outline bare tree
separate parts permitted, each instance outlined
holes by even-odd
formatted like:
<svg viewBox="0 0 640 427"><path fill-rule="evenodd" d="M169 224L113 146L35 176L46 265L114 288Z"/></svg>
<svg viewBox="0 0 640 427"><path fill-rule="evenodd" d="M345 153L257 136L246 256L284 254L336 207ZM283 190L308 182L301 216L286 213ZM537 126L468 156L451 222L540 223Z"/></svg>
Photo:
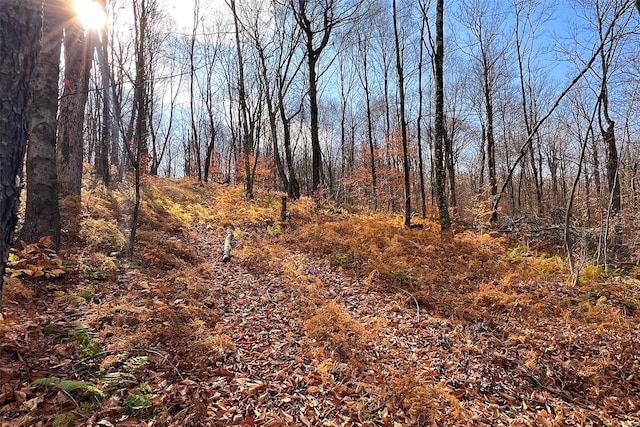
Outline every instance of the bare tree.
<svg viewBox="0 0 640 427"><path fill-rule="evenodd" d="M403 48L400 43L400 36L398 28L398 18L396 0L393 0L392 7L394 34L396 61L396 67L398 82L400 124L402 143L403 166L404 178L405 217L404 222L404 227L410 227L411 223L411 199L410 176L410 168L408 152L408 135L406 114L405 110L406 106L405 91L404 67L403 62Z"/></svg>
<svg viewBox="0 0 640 427"><path fill-rule="evenodd" d="M367 131L367 141L369 150L368 154L370 159L370 165L372 188L372 195L374 210L378 210L378 183L376 163L376 141L374 135L374 130L372 100L372 91L370 79L370 61L369 56L372 49L365 34L360 34L358 42L358 53L362 60L362 68L356 67L359 72L359 76L365 96Z"/></svg>
<svg viewBox="0 0 640 427"><path fill-rule="evenodd" d="M432 3L431 0L424 1L418 0L418 6L421 12L420 23L420 34L418 64L418 112L416 120L416 135L418 150L418 171L419 175L422 217L426 218L427 213L426 206L426 194L422 143L423 135L422 131L423 127L424 103L424 90L423 86L424 62L424 51L427 41L426 39L427 35L428 19L427 12Z"/></svg>
<svg viewBox="0 0 640 427"><path fill-rule="evenodd" d="M539 0L527 2L513 0L515 19L515 25L514 32L518 65L522 108L526 134L530 134L538 113L536 109L539 97L533 82L534 65L537 60L534 48L536 34L549 17L549 10L546 2ZM534 147L534 140L540 145L540 136L538 132L530 141L528 148L531 171L535 188L536 203L535 207L538 212L542 211L543 188L543 180L542 169L539 165L540 159L536 159L536 151Z"/></svg>
<svg viewBox="0 0 640 427"><path fill-rule="evenodd" d="M253 191L254 179L253 171L251 165L251 158L255 144L253 127L250 123L251 121L247 98L245 82L245 70L244 59L240 37L240 23L235 0L226 0L233 14L235 42L238 65L238 79L240 114L240 123L242 134L242 146L244 158L245 180L245 194L248 199L253 199L254 195ZM257 157L255 160L254 167L257 163Z"/></svg>
<svg viewBox="0 0 640 427"><path fill-rule="evenodd" d="M495 96L501 74L500 67L507 50L507 44L501 41L503 30L504 17L499 8L497 2L493 2L489 5L479 0L463 0L459 19L469 30L471 39L468 44L472 47L466 51L475 61L477 65L477 71L483 96L484 112L483 122L486 140L486 151L487 169L491 194L496 196L497 192L495 125L494 110Z"/></svg>
<svg viewBox="0 0 640 427"><path fill-rule="evenodd" d="M592 53L590 59L584 62L584 64L574 77L557 97L547 111L532 127L531 132L519 150L518 156L509 169L500 190L494 200L492 208L491 222L495 222L498 217L498 208L505 190L511 181L514 171L521 160L526 156L531 137L532 139L540 128L554 112L565 97L574 87L592 68L597 59L600 57L602 51L606 46L608 40L617 27L617 20L626 13L628 12L631 6L631 2L625 2L622 7L617 8L611 20L602 33L603 34L598 45Z"/></svg>
<svg viewBox="0 0 640 427"><path fill-rule="evenodd" d="M296 21L303 33L307 68L311 142L312 156L312 190L315 194L321 182L322 166L322 153L320 143L320 138L318 100L318 92L319 74L318 65L322 54L329 42L331 35L336 28L352 19L359 10L362 4L360 1L342 0L288 0L288 4L292 8Z"/></svg>
<svg viewBox="0 0 640 427"><path fill-rule="evenodd" d="M444 60L444 0L437 0L436 5L436 28L434 62L435 96L435 114L434 159L435 191L439 212L440 224L443 231L450 229L451 225L445 189L445 168L443 156L443 147L445 143L444 102L444 74L443 70Z"/></svg>
<svg viewBox="0 0 640 427"><path fill-rule="evenodd" d="M16 223L21 185L22 168L29 123L28 111L29 97L29 86L34 68L39 46L38 40L41 33L41 0L1 0L0 5L0 309L2 305L2 288L6 265Z"/></svg>
<svg viewBox="0 0 640 427"><path fill-rule="evenodd" d="M201 150L199 127L196 118L196 107L195 109L196 98L195 89L197 85L196 64L196 41L198 28L202 20L200 13L200 0L195 0L193 14L193 24L191 36L189 40L190 89L190 109L192 148L195 154L195 158L198 181L202 183L202 173Z"/></svg>

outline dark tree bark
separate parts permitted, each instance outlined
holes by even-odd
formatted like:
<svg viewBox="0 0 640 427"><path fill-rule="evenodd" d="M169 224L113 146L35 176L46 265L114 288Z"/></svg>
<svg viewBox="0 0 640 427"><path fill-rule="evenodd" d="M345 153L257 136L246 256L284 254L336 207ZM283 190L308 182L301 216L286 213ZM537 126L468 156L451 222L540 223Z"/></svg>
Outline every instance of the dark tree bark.
<svg viewBox="0 0 640 427"><path fill-rule="evenodd" d="M418 65L418 113L416 121L418 154L418 168L420 188L420 194L421 198L420 202L421 206L422 218L426 218L427 214L426 207L426 194L424 168L422 141L422 124L424 104L423 75L423 66L425 39L425 29L427 22L426 6L419 2L422 13L422 18L420 22L420 41Z"/></svg>
<svg viewBox="0 0 640 427"><path fill-rule="evenodd" d="M104 82L103 85L104 86L101 100L102 100L102 110L100 136L96 153L95 164L97 178L102 182L105 187L109 187L111 180L111 176L109 162L109 155L112 144L111 140L113 136L111 132L113 128L111 114L111 108L110 95L108 92L107 87L108 83Z"/></svg>
<svg viewBox="0 0 640 427"><path fill-rule="evenodd" d="M291 129L291 118L287 113L285 105L284 95L282 92L282 88L279 88L278 108L280 113L280 118L283 124L283 142L285 150L285 157L289 174L289 180L287 190L288 196L295 200L299 199L301 195L300 189L300 185L295 172L294 158L293 155Z"/></svg>
<svg viewBox="0 0 640 427"><path fill-rule="evenodd" d="M396 65L398 81L401 135L402 140L403 158L404 187L405 205L405 212L404 227L410 227L411 223L410 170L408 151L408 135L405 108L404 72L402 54L399 37L396 0L393 0L392 6L393 12L393 21L395 45L396 57Z"/></svg>
<svg viewBox="0 0 640 427"><path fill-rule="evenodd" d="M63 8L63 2L56 0L46 0L44 4L43 13L42 34L40 42L40 49L31 83L31 119L29 129L29 142L27 148L26 172L27 192L24 224L20 232L20 239L30 243L35 242L46 236L50 236L56 246L60 246L60 214L59 210L56 165L56 136L58 101L58 83L60 68L60 56L62 41L62 24L66 14Z"/></svg>
<svg viewBox="0 0 640 427"><path fill-rule="evenodd" d="M0 309L2 305L2 288L7 260L15 226L17 221L17 213L21 184L22 168L29 123L28 113L29 87L39 47L38 43L41 27L41 2L36 0L1 0L0 5Z"/></svg>
<svg viewBox="0 0 640 427"><path fill-rule="evenodd" d="M435 99L435 126L434 159L435 190L439 213L441 229L444 231L450 229L451 225L445 189L445 168L443 156L443 149L445 142L444 113L444 78L443 74L444 54L444 22L443 18L444 12L444 0L437 0L436 9L436 37L434 57Z"/></svg>
<svg viewBox="0 0 640 427"><path fill-rule="evenodd" d="M482 77L483 85L483 90L486 112L486 144L487 165L489 182L491 195L497 195L497 178L496 171L495 148L494 126L493 103L493 89L490 81L488 64L486 56L483 50L483 73Z"/></svg>
<svg viewBox="0 0 640 427"><path fill-rule="evenodd" d="M321 53L327 45L331 34L335 26L331 9L334 2L330 1L325 13L323 15L323 24L319 33L314 26L313 18L309 13L306 0L293 0L291 4L298 5L293 7L296 19L305 36L306 56L307 60L309 105L312 158L312 192L316 192L321 182L321 171L322 157L319 134L318 86L317 66ZM316 34L320 33L320 41L316 46Z"/></svg>
<svg viewBox="0 0 640 427"><path fill-rule="evenodd" d="M112 117L112 107L110 85L108 76L106 73L108 69L108 57L107 53L108 45L108 32L105 25L100 31L101 42L98 43L95 48L98 55L102 55L105 62L105 67L100 67L101 75L102 89L101 93L102 97L102 119L100 132L99 149L97 149L95 162L96 166L96 176L106 187L110 185L111 180L110 165L110 153L113 143L112 139L117 139L117 133L113 132L114 126L114 121Z"/></svg>
<svg viewBox="0 0 640 427"><path fill-rule="evenodd" d="M321 183L322 175L322 153L320 145L319 126L318 93L319 78L317 69L320 58L330 39L331 34L337 27L353 17L361 6L360 2L344 4L339 0L312 1L308 0L289 0L289 4L294 12L295 19L303 34L308 71L308 85L312 162L312 192L316 193Z"/></svg>
<svg viewBox="0 0 640 427"><path fill-rule="evenodd" d="M264 48L260 42L257 24L255 28L256 33L253 37L256 49L260 62L260 78L266 95L265 97L269 122L269 128L272 145L274 161L278 175L285 191L289 188L289 180L285 171L280 151L277 126L277 113L274 106L274 100L272 96L269 83L270 79L267 64L267 57Z"/></svg>

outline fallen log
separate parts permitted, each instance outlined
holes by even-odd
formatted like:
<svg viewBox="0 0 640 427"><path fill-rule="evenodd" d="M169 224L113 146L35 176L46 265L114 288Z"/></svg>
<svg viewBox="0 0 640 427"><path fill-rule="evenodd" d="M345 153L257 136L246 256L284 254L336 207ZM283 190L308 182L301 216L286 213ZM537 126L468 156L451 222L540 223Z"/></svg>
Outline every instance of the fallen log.
<svg viewBox="0 0 640 427"><path fill-rule="evenodd" d="M232 242L233 236L231 227L227 227L226 232L227 232L223 247L223 252L222 261L224 262L228 262L232 259L230 254L232 246Z"/></svg>

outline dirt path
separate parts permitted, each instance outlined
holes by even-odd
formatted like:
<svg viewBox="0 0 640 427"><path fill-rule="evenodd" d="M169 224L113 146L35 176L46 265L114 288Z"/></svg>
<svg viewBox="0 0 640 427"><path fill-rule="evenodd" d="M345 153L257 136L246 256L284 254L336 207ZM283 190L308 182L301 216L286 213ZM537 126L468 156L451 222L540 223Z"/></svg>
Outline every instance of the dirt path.
<svg viewBox="0 0 640 427"><path fill-rule="evenodd" d="M219 364L221 374L206 381L215 402L207 411L209 416L224 423L270 425L420 425L436 421L445 425L496 425L498 421L513 422L518 416L506 407L521 397L507 384L503 384L503 375L483 359L489 351L499 354L502 347L495 333L476 327L461 327L442 319L432 318L405 292L379 292L323 262L306 255L292 254L290 262L298 272L291 277L252 274L236 261L228 264L219 262L217 252L209 252L208 258L213 268L211 275L221 287L219 292L223 297L221 320L212 332L228 336L235 347ZM214 237L199 233L194 245L206 251Z"/></svg>
<svg viewBox="0 0 640 427"><path fill-rule="evenodd" d="M381 292L362 280L355 279L322 261L307 255L291 254L287 276L253 275L236 263L222 264L213 259L217 276L235 284L225 287L223 320L215 330L231 337L237 351L222 363L226 375L212 381L210 387L221 399L213 417L239 423L275 425L507 425L587 425L607 419L585 390L581 389L579 372L571 370L572 361L582 357L601 357L599 348L592 348L589 344L575 345L575 332L554 326L552 319L541 319L533 326L522 325L508 317L501 324L469 323L433 317L424 309L420 309L407 291ZM623 399L612 398L631 415L618 415L623 426L634 421L633 396L626 395ZM574 344L573 351L560 350Z"/></svg>

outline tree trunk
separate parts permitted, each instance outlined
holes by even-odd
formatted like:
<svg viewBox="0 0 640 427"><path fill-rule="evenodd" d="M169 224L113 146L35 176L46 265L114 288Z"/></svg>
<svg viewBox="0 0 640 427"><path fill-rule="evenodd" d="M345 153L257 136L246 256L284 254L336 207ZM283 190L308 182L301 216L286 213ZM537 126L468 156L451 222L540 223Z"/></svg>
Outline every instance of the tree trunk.
<svg viewBox="0 0 640 427"><path fill-rule="evenodd" d="M422 123L424 104L423 77L423 68L424 47L425 37L426 15L423 11L420 27L420 41L418 65L418 112L416 121L417 135L418 159L418 167L420 191L421 200L420 198L422 218L426 218L427 213L426 208L426 194L424 170L423 152L422 145Z"/></svg>
<svg viewBox="0 0 640 427"><path fill-rule="evenodd" d="M60 56L62 41L62 23L65 19L62 9L62 2L55 0L47 0L44 4L43 15L42 34L40 49L31 83L31 120L29 128L29 142L27 148L26 174L27 186L26 208L24 225L20 233L20 239L30 243L35 242L49 235L58 248L60 244L60 214L59 210L56 165L56 135L58 100L58 86L60 66Z"/></svg>
<svg viewBox="0 0 640 427"><path fill-rule="evenodd" d="M315 53L312 46L312 33L309 33L308 53L309 90L310 107L310 124L312 156L312 192L316 193L321 183L321 174L322 156L319 137L319 116L317 98L317 85L316 64Z"/></svg>
<svg viewBox="0 0 640 427"><path fill-rule="evenodd" d="M443 124L444 134L443 138L445 143L444 145L445 151L445 166L448 178L449 186L449 204L455 211L457 204L456 182L455 169L455 163L453 143L455 132L455 122L452 118L452 124L451 131L448 131L446 125L446 120L443 116Z"/></svg>
<svg viewBox="0 0 640 427"><path fill-rule="evenodd" d="M486 133L487 151L486 149L488 174L491 195L497 195L497 179L496 172L495 149L494 124L492 94L488 75L489 71L486 67L483 72L483 88L485 100L486 116Z"/></svg>
<svg viewBox="0 0 640 427"><path fill-rule="evenodd" d="M300 191L300 185L295 172L295 168L291 140L290 119L287 115L284 103L284 96L279 88L279 97L278 101L280 116L283 126L283 142L285 150L285 157L289 174L289 178L287 190L287 193L289 197L295 200L299 199L301 194Z"/></svg>
<svg viewBox="0 0 640 427"><path fill-rule="evenodd" d="M195 155L198 178L198 182L202 182L202 171L200 147L198 129L196 121L195 102L195 91L194 91L196 75L195 58L195 52L196 34L200 19L199 18L199 9L200 5L199 0L196 0L194 7L194 26L192 32L190 43L189 59L190 61L190 106L191 128L193 136L193 148Z"/></svg>
<svg viewBox="0 0 640 427"><path fill-rule="evenodd" d="M72 234L76 234L79 229L79 221L81 209L81 195L83 164L85 107L88 96L89 77L93 50L84 37L84 30L78 21L73 19L65 29L64 46L64 88L60 103L57 145L57 166L59 197L64 204L61 212L64 227Z"/></svg>
<svg viewBox="0 0 640 427"><path fill-rule="evenodd" d="M434 55L435 99L435 130L434 153L435 192L439 211L440 223L442 231L448 230L451 226L445 189L445 169L443 155L443 147L445 143L444 114L444 77L443 73L444 55L444 32L443 30L444 0L437 0L436 13L436 43Z"/></svg>
<svg viewBox="0 0 640 427"><path fill-rule="evenodd" d="M112 139L117 137L117 133L113 132L115 127L112 115L112 104L111 99L112 95L108 72L108 55L102 50L108 47L108 32L105 26L99 30L99 38L96 33L91 33L98 41L95 50L99 58L104 61L104 66L99 65L102 87L102 110L100 135L98 145L95 162L96 176L101 180L105 187L109 186L111 181L110 164L110 153L113 143ZM100 99L98 95L96 99ZM99 105L98 101L95 105Z"/></svg>
<svg viewBox="0 0 640 427"><path fill-rule="evenodd" d="M244 60L241 47L239 18L237 14L235 0L230 0L229 2L232 12L234 20L234 26L236 50L238 62L238 83L239 89L240 119L242 131L242 144L244 157L245 175L245 194L248 199L254 199L253 189L254 179L250 161L253 150L254 143L253 138L253 131L249 129L249 121L250 121L245 89L244 64ZM257 164L257 157L255 158L254 171Z"/></svg>
<svg viewBox="0 0 640 427"><path fill-rule="evenodd" d="M400 114L401 136L402 140L403 156L404 187L405 205L405 210L404 227L410 227L411 221L410 172L410 168L408 154L408 137L405 108L404 73L399 37L396 0L393 0L392 6L393 10L393 22L395 42L396 58L396 63L398 82Z"/></svg>
<svg viewBox="0 0 640 427"><path fill-rule="evenodd" d="M34 0L9 0L2 2L0 9L0 310L2 306L2 288L7 260L14 230L17 220L23 161L29 126L28 108L29 100L29 84L31 80L39 46L38 42L41 28L41 2Z"/></svg>
<svg viewBox="0 0 640 427"><path fill-rule="evenodd" d="M363 87L365 94L367 125L367 137L369 149L371 177L372 181L372 194L374 210L378 209L378 193L377 188L378 184L376 166L376 156L375 152L376 144L373 133L374 132L373 123L369 77L368 56L367 49L365 46L362 53L363 61Z"/></svg>

